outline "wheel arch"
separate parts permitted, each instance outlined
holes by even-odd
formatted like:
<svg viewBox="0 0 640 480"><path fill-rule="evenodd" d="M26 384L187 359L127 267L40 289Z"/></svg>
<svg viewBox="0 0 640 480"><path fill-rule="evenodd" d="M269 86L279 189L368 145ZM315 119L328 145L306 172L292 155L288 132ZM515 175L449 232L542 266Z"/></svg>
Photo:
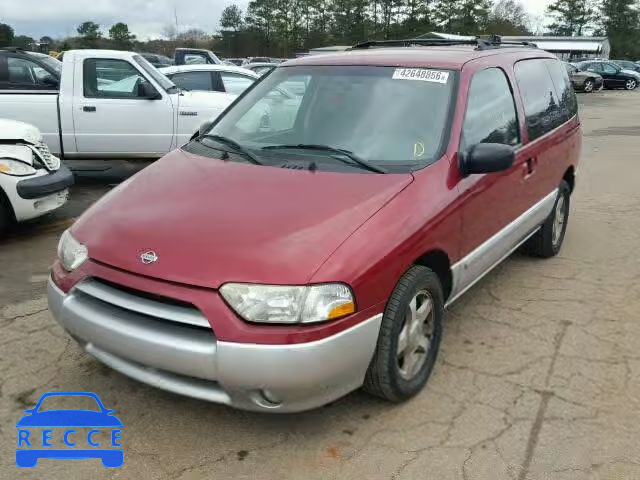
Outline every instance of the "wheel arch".
<svg viewBox="0 0 640 480"><path fill-rule="evenodd" d="M0 188L0 208L6 207L9 213L9 220L12 224L17 222L15 212L11 203L3 188Z"/></svg>
<svg viewBox="0 0 640 480"><path fill-rule="evenodd" d="M426 252L414 261L413 264L427 267L434 271L442 284L445 303L451 293L453 285L453 277L450 259L445 251L438 249L434 249Z"/></svg>
<svg viewBox="0 0 640 480"><path fill-rule="evenodd" d="M572 165L567 168L562 178L562 180L566 181L569 186L570 190L570 193L573 193L575 185L575 169Z"/></svg>

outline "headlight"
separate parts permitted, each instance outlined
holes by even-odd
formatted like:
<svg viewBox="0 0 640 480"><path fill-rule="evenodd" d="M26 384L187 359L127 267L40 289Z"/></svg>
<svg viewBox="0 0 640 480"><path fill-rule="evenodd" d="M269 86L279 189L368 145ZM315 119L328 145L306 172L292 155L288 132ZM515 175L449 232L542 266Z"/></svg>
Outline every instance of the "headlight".
<svg viewBox="0 0 640 480"><path fill-rule="evenodd" d="M10 159L0 159L0 173L3 173L14 176L27 176L36 173L36 170L30 165L26 163L16 160Z"/></svg>
<svg viewBox="0 0 640 480"><path fill-rule="evenodd" d="M222 296L239 315L246 320L251 322L288 324L321 322L339 318L355 312L355 302L350 288L343 284L324 284L308 286L276 286L249 284L238 284L231 283L223 285L220 289Z"/></svg>
<svg viewBox="0 0 640 480"><path fill-rule="evenodd" d="M63 267L70 272L78 268L88 257L88 251L86 247L78 242L71 234L69 230L66 230L61 237L58 246L58 257Z"/></svg>

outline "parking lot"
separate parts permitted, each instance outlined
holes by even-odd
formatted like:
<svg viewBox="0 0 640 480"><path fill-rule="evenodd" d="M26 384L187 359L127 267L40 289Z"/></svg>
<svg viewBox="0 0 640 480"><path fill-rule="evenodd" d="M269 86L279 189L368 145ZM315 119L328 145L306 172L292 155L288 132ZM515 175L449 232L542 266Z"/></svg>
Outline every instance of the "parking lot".
<svg viewBox="0 0 640 480"><path fill-rule="evenodd" d="M496 479L640 479L640 382L640 231L639 94L616 90L579 96L584 132L583 152L565 245L559 257L542 261L515 254L472 289L448 313L442 349L434 375L425 391L405 404L391 405L357 392L322 409L294 415L253 414L181 397L140 384L108 369L78 349L50 317L43 292L59 234L110 186L87 183L74 187L72 201L55 215L19 228L0 244L0 395L0 478L241 478ZM106 470L98 460L77 460L71 463L42 460L30 471L17 471L14 461L17 434L15 424L25 408L31 408L42 393L52 390L83 390L97 393L107 408L113 408L124 425L121 436L126 458L122 469Z"/></svg>

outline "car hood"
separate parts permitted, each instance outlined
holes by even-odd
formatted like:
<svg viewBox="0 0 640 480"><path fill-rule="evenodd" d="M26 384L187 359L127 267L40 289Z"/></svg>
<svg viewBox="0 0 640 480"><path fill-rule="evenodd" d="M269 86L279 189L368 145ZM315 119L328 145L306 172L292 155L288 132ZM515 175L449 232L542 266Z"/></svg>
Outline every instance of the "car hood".
<svg viewBox="0 0 640 480"><path fill-rule="evenodd" d="M0 141L24 141L33 144L38 143L42 138L39 130L34 126L23 122L6 119L0 119Z"/></svg>
<svg viewBox="0 0 640 480"><path fill-rule="evenodd" d="M71 409L69 410L52 410L25 415L16 424L17 427L122 427L122 422L115 416L100 412L94 411L81 410L81 411Z"/></svg>
<svg viewBox="0 0 640 480"><path fill-rule="evenodd" d="M201 157L178 150L171 153L114 189L85 213L73 227L73 235L87 246L91 259L135 273L181 283L213 288L230 281L281 284L305 284L342 242L413 180L412 174L337 173L265 167ZM145 265L141 260L141 254L154 251L158 261Z"/></svg>

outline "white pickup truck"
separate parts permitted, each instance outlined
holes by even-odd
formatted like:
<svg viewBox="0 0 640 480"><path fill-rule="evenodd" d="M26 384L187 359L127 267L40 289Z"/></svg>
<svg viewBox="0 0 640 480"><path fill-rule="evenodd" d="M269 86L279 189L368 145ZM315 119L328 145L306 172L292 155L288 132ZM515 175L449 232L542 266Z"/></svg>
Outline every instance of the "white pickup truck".
<svg viewBox="0 0 640 480"><path fill-rule="evenodd" d="M141 56L131 52L100 50L74 50L65 52L63 63L41 54L8 49L0 51L0 111L3 117L32 124L40 130L51 152L66 161L75 170L82 170L88 159L89 170L95 169L96 160L137 159L154 159L187 142L202 125L219 115L237 96L228 93L184 91L178 88Z"/></svg>

